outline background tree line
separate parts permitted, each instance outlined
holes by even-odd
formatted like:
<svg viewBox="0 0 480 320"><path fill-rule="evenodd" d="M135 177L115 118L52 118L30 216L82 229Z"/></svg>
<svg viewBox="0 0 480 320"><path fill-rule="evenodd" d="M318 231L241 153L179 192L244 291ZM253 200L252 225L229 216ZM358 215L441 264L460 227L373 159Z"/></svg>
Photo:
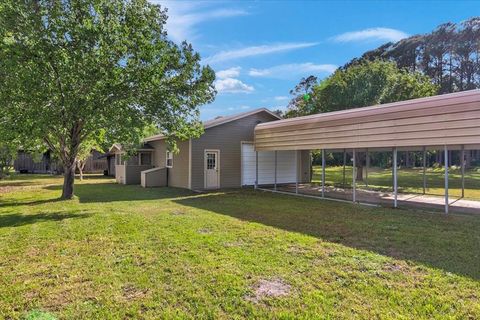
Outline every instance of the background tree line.
<svg viewBox="0 0 480 320"><path fill-rule="evenodd" d="M397 42L389 42L354 59L336 70L333 74L322 80L313 75L302 79L290 92L292 98L284 115L287 118L362 107L435 95L480 88L480 17L475 17L457 24L450 22L440 25L430 33L408 37ZM389 154L376 154L371 165L388 166L391 161ZM443 164L442 153L429 151L428 156L428 164L439 165ZM406 166L414 165L415 154L405 153L400 156L400 163ZM362 180L362 167L365 160L365 154L359 153L358 158L358 179ZM343 155L327 154L330 162L336 164L343 164ZM478 159L474 158L475 152L467 152L466 157L467 166L476 164ZM313 164L320 164L319 152L313 151Z"/></svg>
<svg viewBox="0 0 480 320"><path fill-rule="evenodd" d="M457 24L450 22L442 24L430 33L422 35L415 35L401 40L395 43L390 42L365 53L359 58L354 58L342 68L347 69L352 66L360 64L366 61L372 61L380 59L395 62L399 68L413 72L418 71L430 78L434 84L438 86L438 93L441 94L480 88L480 17L475 17Z"/></svg>
<svg viewBox="0 0 480 320"><path fill-rule="evenodd" d="M441 94L480 88L480 17L475 17L457 24L450 22L440 25L430 33L421 35L415 35L396 42L389 42L354 59L338 69L330 76L320 81L313 75L300 80L299 84L290 92L293 97L284 116L289 117L341 110Z"/></svg>

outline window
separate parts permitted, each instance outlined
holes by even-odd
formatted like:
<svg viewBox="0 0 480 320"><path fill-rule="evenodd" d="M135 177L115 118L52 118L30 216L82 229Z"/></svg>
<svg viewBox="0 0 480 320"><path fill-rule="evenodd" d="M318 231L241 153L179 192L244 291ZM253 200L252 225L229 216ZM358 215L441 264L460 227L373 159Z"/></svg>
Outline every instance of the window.
<svg viewBox="0 0 480 320"><path fill-rule="evenodd" d="M168 168L172 168L173 166L173 152L169 151L167 151L166 154L166 167Z"/></svg>
<svg viewBox="0 0 480 320"><path fill-rule="evenodd" d="M121 154L116 154L116 165L124 165L124 160Z"/></svg>
<svg viewBox="0 0 480 320"><path fill-rule="evenodd" d="M140 153L140 165L151 165L152 161L151 160L151 153L149 152L145 152L147 153Z"/></svg>
<svg viewBox="0 0 480 320"><path fill-rule="evenodd" d="M212 153L207 153L207 160L206 158L207 164L207 169L210 170L216 169L216 154Z"/></svg>

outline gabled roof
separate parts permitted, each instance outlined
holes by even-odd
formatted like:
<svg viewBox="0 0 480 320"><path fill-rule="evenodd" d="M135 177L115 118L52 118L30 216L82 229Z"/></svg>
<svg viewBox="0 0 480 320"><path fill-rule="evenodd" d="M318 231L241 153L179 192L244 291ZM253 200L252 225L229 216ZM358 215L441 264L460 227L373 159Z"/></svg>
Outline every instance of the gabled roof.
<svg viewBox="0 0 480 320"><path fill-rule="evenodd" d="M121 151L122 149L122 148L121 144L117 143L114 143L110 148L108 151L110 153L114 153L116 151Z"/></svg>
<svg viewBox="0 0 480 320"><path fill-rule="evenodd" d="M261 112L265 112L280 120L282 118L278 115L265 108L260 108L249 111L228 116L217 117L217 118L203 122L203 125L205 130L227 123L244 118L245 117L256 114ZM161 140L165 138L165 136L161 134L151 136L144 139L145 142L155 141L157 140Z"/></svg>

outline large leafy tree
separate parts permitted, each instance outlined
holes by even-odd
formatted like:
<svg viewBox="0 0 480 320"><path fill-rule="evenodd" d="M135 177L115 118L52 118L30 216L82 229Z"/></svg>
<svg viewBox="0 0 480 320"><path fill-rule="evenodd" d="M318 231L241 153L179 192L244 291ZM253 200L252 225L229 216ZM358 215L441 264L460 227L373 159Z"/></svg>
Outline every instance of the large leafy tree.
<svg viewBox="0 0 480 320"><path fill-rule="evenodd" d="M398 68L394 62L378 61L368 61L356 64L344 69L339 69L333 74L313 87L309 94L310 98L295 104L290 104L291 108L287 112L287 116L297 116L356 108L435 95L438 90L438 86L432 83L430 78L419 73ZM364 154L359 156L357 175L357 180L363 180L362 164L364 160ZM293 101L299 101L298 97L294 97Z"/></svg>
<svg viewBox="0 0 480 320"><path fill-rule="evenodd" d="M83 172L88 160L92 154L92 151L104 152L103 147L99 144L99 140L101 141L104 139L101 139L103 132L102 132L99 137L91 136L86 138L86 140L80 145L77 156L76 161L76 165L79 172L79 176L80 180L83 180Z"/></svg>
<svg viewBox="0 0 480 320"><path fill-rule="evenodd" d="M82 145L87 139L95 139L104 130L108 140L132 145L140 140L145 127L153 124L168 137L190 137L198 135L201 129L198 106L212 101L215 94L213 83L215 75L211 68L200 66L200 57L187 42L177 45L168 40L165 25L168 11L145 0L4 0L0 5L0 76L1 122L25 141L37 141L45 143L56 153L63 164L65 173L62 198L68 199L74 196L74 176L77 156Z"/></svg>
<svg viewBox="0 0 480 320"><path fill-rule="evenodd" d="M12 143L3 141L0 141L0 180L2 179L9 174L16 156L17 154L17 148Z"/></svg>
<svg viewBox="0 0 480 320"><path fill-rule="evenodd" d="M433 95L437 93L438 87L430 81L428 77L416 72L412 72L398 68L394 62L376 61L368 61L363 63L353 65L345 69L338 69L334 74L313 86L309 94L309 99L301 103L291 104L291 109L287 112L287 116L298 115L304 115L342 110L411 99ZM294 97L295 102L299 97Z"/></svg>
<svg viewBox="0 0 480 320"><path fill-rule="evenodd" d="M12 168L15 159L17 155L19 146L17 141L14 135L12 136L10 132L6 128L6 126L2 124L2 120L0 117L0 180L7 176Z"/></svg>

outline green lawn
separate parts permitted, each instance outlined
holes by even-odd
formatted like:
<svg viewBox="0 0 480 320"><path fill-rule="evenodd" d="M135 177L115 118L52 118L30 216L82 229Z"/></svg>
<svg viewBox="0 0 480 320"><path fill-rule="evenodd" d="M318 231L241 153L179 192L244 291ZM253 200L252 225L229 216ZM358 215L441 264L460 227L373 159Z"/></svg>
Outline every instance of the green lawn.
<svg viewBox="0 0 480 320"><path fill-rule="evenodd" d="M398 172L398 180L399 192L418 193L423 193L423 168L401 168ZM392 190L392 169L369 168L368 178L369 188L375 190ZM433 195L444 195L444 169L437 169L429 168L426 173L427 181L427 188L426 193ZM480 169L471 169L466 172L465 177L465 198L476 200L480 200ZM461 173L459 169L450 169L449 174L449 194L453 197L461 197ZM343 167L339 166L335 167L326 167L326 184L342 187L343 181ZM313 182L317 183L321 183L321 166L313 166ZM346 167L346 186L350 189L352 182L352 167ZM357 187L365 189L365 181L357 181Z"/></svg>
<svg viewBox="0 0 480 320"><path fill-rule="evenodd" d="M202 194L167 188L143 189L138 186L115 185L111 179L91 176L76 186L77 200L59 201L61 179L47 176L24 176L0 182L0 319L33 318L44 315L44 319L126 319L190 318L205 319L230 318L323 318L330 319L373 318L480 319L480 216L435 214L361 206L246 190L232 190ZM259 288L269 282L280 285L282 295L273 298Z"/></svg>

